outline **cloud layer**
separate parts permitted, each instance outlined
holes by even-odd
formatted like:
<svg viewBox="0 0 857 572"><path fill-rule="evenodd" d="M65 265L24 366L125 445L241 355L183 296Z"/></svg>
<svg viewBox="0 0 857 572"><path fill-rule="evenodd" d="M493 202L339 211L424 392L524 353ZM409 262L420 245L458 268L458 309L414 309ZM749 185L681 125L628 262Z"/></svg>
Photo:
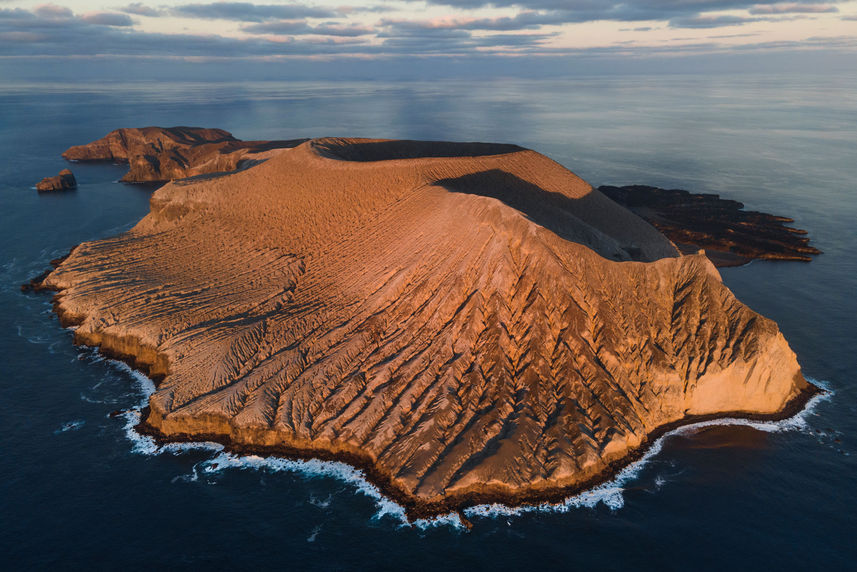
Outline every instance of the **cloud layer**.
<svg viewBox="0 0 857 572"><path fill-rule="evenodd" d="M29 9L10 7L0 9L0 57L71 56L115 55L120 56L185 58L297 58L301 57L356 58L443 56L540 56L622 54L631 57L656 53L697 53L701 51L812 48L825 47L824 38L811 41L802 37L764 41L754 37L762 32L738 33L732 28L764 23L776 28L796 19L827 18L846 26L857 14L857 1L805 0L796 3L767 0L485 0L428 0L428 9L423 2L372 5L360 2L334 7L306 2L273 3L268 2L192 2L170 6L135 2L109 10L78 13L61 4L44 4ZM611 23L641 22L641 25L614 25L611 37L590 39L587 46L576 41L579 31ZM847 34L831 34L826 45L833 50L853 49ZM183 30L172 34L159 31L166 28ZM726 29L720 34L711 34L711 30Z"/></svg>

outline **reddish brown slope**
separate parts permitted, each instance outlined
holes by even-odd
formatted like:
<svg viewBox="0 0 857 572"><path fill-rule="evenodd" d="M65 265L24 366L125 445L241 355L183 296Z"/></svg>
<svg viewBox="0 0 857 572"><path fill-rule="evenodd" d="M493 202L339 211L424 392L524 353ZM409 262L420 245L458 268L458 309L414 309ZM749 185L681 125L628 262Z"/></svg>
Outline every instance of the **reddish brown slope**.
<svg viewBox="0 0 857 572"><path fill-rule="evenodd" d="M281 151L264 164L222 178L165 185L152 196L152 213L123 236L82 244L45 281L58 291L57 308L65 323L77 323L76 339L115 355L131 356L162 380L142 426L165 439L214 438L242 451L312 454L348 460L367 468L372 478L416 515L431 514L477 502L538 500L591 484L637 453L652 435L694 416L729 414L779 416L812 392L776 325L735 300L705 256L681 256L661 234L556 163L532 151L506 146L326 139Z"/></svg>

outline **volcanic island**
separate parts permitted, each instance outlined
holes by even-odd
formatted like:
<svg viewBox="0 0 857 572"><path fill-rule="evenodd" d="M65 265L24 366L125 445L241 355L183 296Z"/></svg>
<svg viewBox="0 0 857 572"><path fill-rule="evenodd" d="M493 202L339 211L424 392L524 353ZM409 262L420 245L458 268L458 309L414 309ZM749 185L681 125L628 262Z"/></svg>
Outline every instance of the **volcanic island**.
<svg viewBox="0 0 857 572"><path fill-rule="evenodd" d="M642 454L653 440L679 425L717 417L780 419L796 413L817 389L803 378L798 361L775 323L745 306L722 284L719 272L702 251L684 255L664 234L551 159L515 145L331 138L245 144L218 130L146 128L158 131L122 130L64 155L75 160L126 160L139 180L174 179L153 192L150 213L128 232L79 245L35 286L56 291L53 304L63 326L74 326L74 342L94 347L147 373L158 384L136 430L162 441L216 441L233 452L345 461L364 470L367 478L404 507L409 518L433 516L492 501L512 505L559 500L602 482Z"/></svg>

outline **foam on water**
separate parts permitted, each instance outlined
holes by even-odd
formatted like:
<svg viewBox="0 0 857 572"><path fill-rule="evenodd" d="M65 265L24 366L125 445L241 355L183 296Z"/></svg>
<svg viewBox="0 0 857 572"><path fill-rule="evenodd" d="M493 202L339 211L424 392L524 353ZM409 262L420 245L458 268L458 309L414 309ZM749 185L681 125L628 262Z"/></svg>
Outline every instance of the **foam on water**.
<svg viewBox="0 0 857 572"><path fill-rule="evenodd" d="M153 438L135 432L135 427L140 421L142 408L146 406L156 386L151 379L122 362L109 360L115 366L131 375L137 383L142 398L134 408L123 413L125 435L132 443L132 452L146 455L179 454L194 450L209 450L215 455L194 465L192 473L174 478L172 482L197 482L200 475L213 475L232 469L298 473L310 478L319 477L334 478L354 487L355 491L373 499L378 509L372 518L378 520L388 516L402 525L422 529L443 526L466 530L459 513L455 512L427 519L407 520L404 507L384 495L375 485L368 481L363 471L343 462L248 455L237 455L227 452L222 444L207 442L172 443L158 445ZM572 509L594 508L601 503L614 512L624 507L624 486L638 477L643 469L662 449L665 441L673 436L691 434L703 428L714 426L745 426L772 433L795 431L812 433L808 420L821 402L830 400L834 393L826 382L810 379L811 383L825 390L811 398L803 409L792 417L779 421L758 421L736 418L716 419L682 426L665 434L654 442L639 459L629 464L610 480L558 503L546 503L513 507L497 503L474 506L461 511L468 518L493 518L515 516L533 512L567 512ZM332 499L320 501L311 496L311 503L326 509ZM662 477L656 477L656 489L661 488L666 483Z"/></svg>
<svg viewBox="0 0 857 572"><path fill-rule="evenodd" d="M792 417L779 421L758 421L736 418L723 418L685 425L667 433L655 441L639 459L625 467L611 480L558 503L548 503L511 507L499 504L481 505L465 509L464 513L468 517L492 517L518 515L535 511L566 512L573 508L593 508L601 503L613 510L621 509L624 505L623 487L629 482L637 478L648 462L662 450L665 441L673 436L691 434L703 428L713 426L747 426L762 431L773 433L792 431L800 431L811 433L807 418L812 415L819 404L830 399L833 393L828 384L811 378L810 382L822 388L824 392L813 396L802 410Z"/></svg>
<svg viewBox="0 0 857 572"><path fill-rule="evenodd" d="M85 420L79 419L64 423L62 426L54 431L54 434L58 434L67 432L71 431L75 431L81 428L85 424Z"/></svg>
<svg viewBox="0 0 857 572"><path fill-rule="evenodd" d="M332 501L332 494L330 494L324 499L320 499L311 494L309 501L309 503L319 508L324 509L329 507Z"/></svg>

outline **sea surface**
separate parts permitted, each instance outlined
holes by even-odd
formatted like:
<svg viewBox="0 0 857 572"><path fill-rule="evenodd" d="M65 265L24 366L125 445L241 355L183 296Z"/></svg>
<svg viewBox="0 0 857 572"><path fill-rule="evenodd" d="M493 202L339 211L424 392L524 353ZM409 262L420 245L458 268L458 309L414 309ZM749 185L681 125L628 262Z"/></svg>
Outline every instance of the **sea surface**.
<svg viewBox="0 0 857 572"><path fill-rule="evenodd" d="M769 570L786 569L844 570L857 568L857 124L857 77L676 75L490 81L356 82L17 84L0 81L0 551L4 569L258 568L263 569ZM454 518L410 524L350 467L335 464L231 457L213 448L157 448L132 433L133 415L110 417L110 412L142 405L151 386L144 377L74 344L51 312L50 295L23 294L18 287L78 243L126 231L147 212L152 187L117 184L125 168L114 165L72 164L80 185L77 191L39 195L33 184L67 166L59 154L70 145L89 142L120 126L220 126L245 139L347 136L511 142L545 153L594 184L646 184L721 194L759 210L791 216L824 253L811 263L761 262L721 271L726 284L749 306L778 322L808 376L830 390L797 418L777 424L708 425L669 436L618 480L559 506L520 511L488 506L467 513L474 526L469 532Z"/></svg>

